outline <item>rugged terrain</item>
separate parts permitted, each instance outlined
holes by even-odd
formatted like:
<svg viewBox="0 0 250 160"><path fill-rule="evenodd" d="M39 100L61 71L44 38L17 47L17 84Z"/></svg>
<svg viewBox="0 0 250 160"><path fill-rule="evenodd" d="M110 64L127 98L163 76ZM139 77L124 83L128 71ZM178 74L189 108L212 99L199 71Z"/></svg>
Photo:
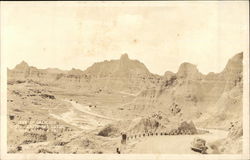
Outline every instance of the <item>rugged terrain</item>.
<svg viewBox="0 0 250 160"><path fill-rule="evenodd" d="M243 53L239 53L230 59L222 72L218 73L210 73L206 75L200 73L195 65L186 62L181 64L177 73L167 72L162 76L150 73L144 64L136 60L131 60L126 53L120 59L95 63L85 70L74 69L67 71L56 69L37 69L23 61L14 68L8 70L8 153L14 153L116 153L116 148L122 148L123 153L149 153L141 147L149 143L157 144L164 139L155 140L152 136L161 136L167 139L172 136L183 137L185 142L189 143L196 134L204 134L210 145L211 153L238 153L242 152L241 140L242 136L242 122L243 68L242 63ZM222 129L229 132L227 137L222 136L215 139L206 136L207 132L198 128ZM128 137L127 147L121 147L121 133L126 133ZM231 141L235 144L236 149L232 149ZM166 153L162 149L159 153ZM141 142L143 137L146 142ZM169 140L175 141L174 137ZM185 153L186 148L182 151Z"/></svg>

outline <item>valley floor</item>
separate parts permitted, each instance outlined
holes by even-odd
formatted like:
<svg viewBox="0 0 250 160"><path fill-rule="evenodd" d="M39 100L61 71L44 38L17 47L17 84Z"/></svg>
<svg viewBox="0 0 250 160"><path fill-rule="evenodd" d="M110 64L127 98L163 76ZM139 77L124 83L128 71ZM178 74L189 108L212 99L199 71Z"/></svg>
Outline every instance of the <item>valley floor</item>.
<svg viewBox="0 0 250 160"><path fill-rule="evenodd" d="M60 88L45 86L29 83L22 83L18 84L13 84L8 86L8 153L69 153L80 154L93 153L97 154L104 153L115 154L118 147L121 151L121 153L138 154L198 154L190 149L190 143L196 136L205 139L208 144L226 138L228 134L228 131L218 130L213 130L209 129L209 133L194 135L176 135L152 136L128 140L126 145L121 145L121 139L120 130L115 130L117 133L112 135L102 136L99 134L103 127L118 122L118 128L119 129L126 129L134 119L143 117L143 113L137 113L131 109L123 106L129 104L135 99L134 95L126 93L103 93L99 94L93 93L69 91ZM159 127L159 124L155 124L151 120L155 118L151 118L142 122L142 126L136 126L141 129L148 125ZM53 131L52 125L42 121L55 122L54 127L60 126ZM208 153L219 153L215 149L211 149ZM112 132L113 128L107 128L107 132ZM125 120L131 120L127 123ZM27 122L22 124L21 122ZM119 124L121 122L125 124Z"/></svg>

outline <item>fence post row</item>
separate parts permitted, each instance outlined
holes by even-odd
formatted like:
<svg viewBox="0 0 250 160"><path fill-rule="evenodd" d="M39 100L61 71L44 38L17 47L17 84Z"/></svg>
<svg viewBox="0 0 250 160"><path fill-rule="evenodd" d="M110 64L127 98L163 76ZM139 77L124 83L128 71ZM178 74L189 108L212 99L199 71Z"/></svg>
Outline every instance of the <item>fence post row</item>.
<svg viewBox="0 0 250 160"><path fill-rule="evenodd" d="M175 135L182 134L180 135L187 134L189 135L192 134L190 131L180 130L182 131L174 130L170 131L172 132L164 132L156 133L158 132L153 133L151 132L149 133L145 133L132 135L128 137L125 136L127 135L123 135L122 139L125 141L131 139L136 139L138 137L155 136L154 135L156 136L161 135L161 136L166 135ZM127 140L124 140L125 139Z"/></svg>

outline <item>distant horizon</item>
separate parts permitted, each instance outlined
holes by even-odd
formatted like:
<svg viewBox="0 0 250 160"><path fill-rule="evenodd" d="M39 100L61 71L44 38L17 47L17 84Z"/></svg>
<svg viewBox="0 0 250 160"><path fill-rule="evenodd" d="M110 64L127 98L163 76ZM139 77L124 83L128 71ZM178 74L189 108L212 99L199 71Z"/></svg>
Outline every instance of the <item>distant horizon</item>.
<svg viewBox="0 0 250 160"><path fill-rule="evenodd" d="M8 67L6 68L12 70L13 69L19 64L24 63L22 62L27 63L28 66L31 67L35 67L35 68L44 70L49 69L57 69L61 71L70 71L74 69L84 71L88 69L88 68L92 66L96 63L101 63L106 61L119 60L121 58L117 59L114 59L106 60L95 62L91 65L84 69L77 68L73 67L70 69L62 69L57 67L53 67L39 68L33 65L30 65L27 61L23 60L19 63L15 65L15 66L11 68ZM193 63L187 62L182 62L179 66L177 71L176 72L170 71L172 70L167 70L162 74L158 74L150 71L147 66L148 65L144 63L137 59L132 59L128 56L130 55L126 53L122 54L121 55L121 56L125 54L127 54L129 59L132 60L136 60L144 64L146 68L147 68L151 74L155 74L161 76L165 76L163 75L167 72L177 73L180 67L183 63L187 63L191 64ZM198 65L192 64L196 66L198 70L201 74L206 75L210 73L218 73L222 72L225 68L229 60L238 54L243 54L243 58L244 56L244 52L241 52L237 53L228 59L227 62L222 70L218 72L215 72L211 71L207 73L202 73L197 66Z"/></svg>

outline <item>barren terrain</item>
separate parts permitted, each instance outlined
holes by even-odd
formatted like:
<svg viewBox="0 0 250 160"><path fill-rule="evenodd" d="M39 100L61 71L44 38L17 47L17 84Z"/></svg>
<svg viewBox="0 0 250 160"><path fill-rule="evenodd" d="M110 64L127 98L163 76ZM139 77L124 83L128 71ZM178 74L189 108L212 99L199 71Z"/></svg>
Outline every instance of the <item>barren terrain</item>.
<svg viewBox="0 0 250 160"><path fill-rule="evenodd" d="M71 153L75 154L90 153L116 153L117 147L122 153L199 154L190 149L193 139L199 137L205 140L208 148L207 153L242 153L242 94L243 90L242 73L242 65L243 53L239 53L230 59L224 70L220 73L210 73L206 75L201 74L193 64L183 63L177 73L167 72L162 76L150 73L144 64L136 60L130 60L127 54L122 55L120 59L96 63L84 71L74 69L67 71L44 69L38 69L22 62L13 69L8 69L8 153ZM126 144L121 143L121 134L127 134ZM235 144L233 148L230 144Z"/></svg>

